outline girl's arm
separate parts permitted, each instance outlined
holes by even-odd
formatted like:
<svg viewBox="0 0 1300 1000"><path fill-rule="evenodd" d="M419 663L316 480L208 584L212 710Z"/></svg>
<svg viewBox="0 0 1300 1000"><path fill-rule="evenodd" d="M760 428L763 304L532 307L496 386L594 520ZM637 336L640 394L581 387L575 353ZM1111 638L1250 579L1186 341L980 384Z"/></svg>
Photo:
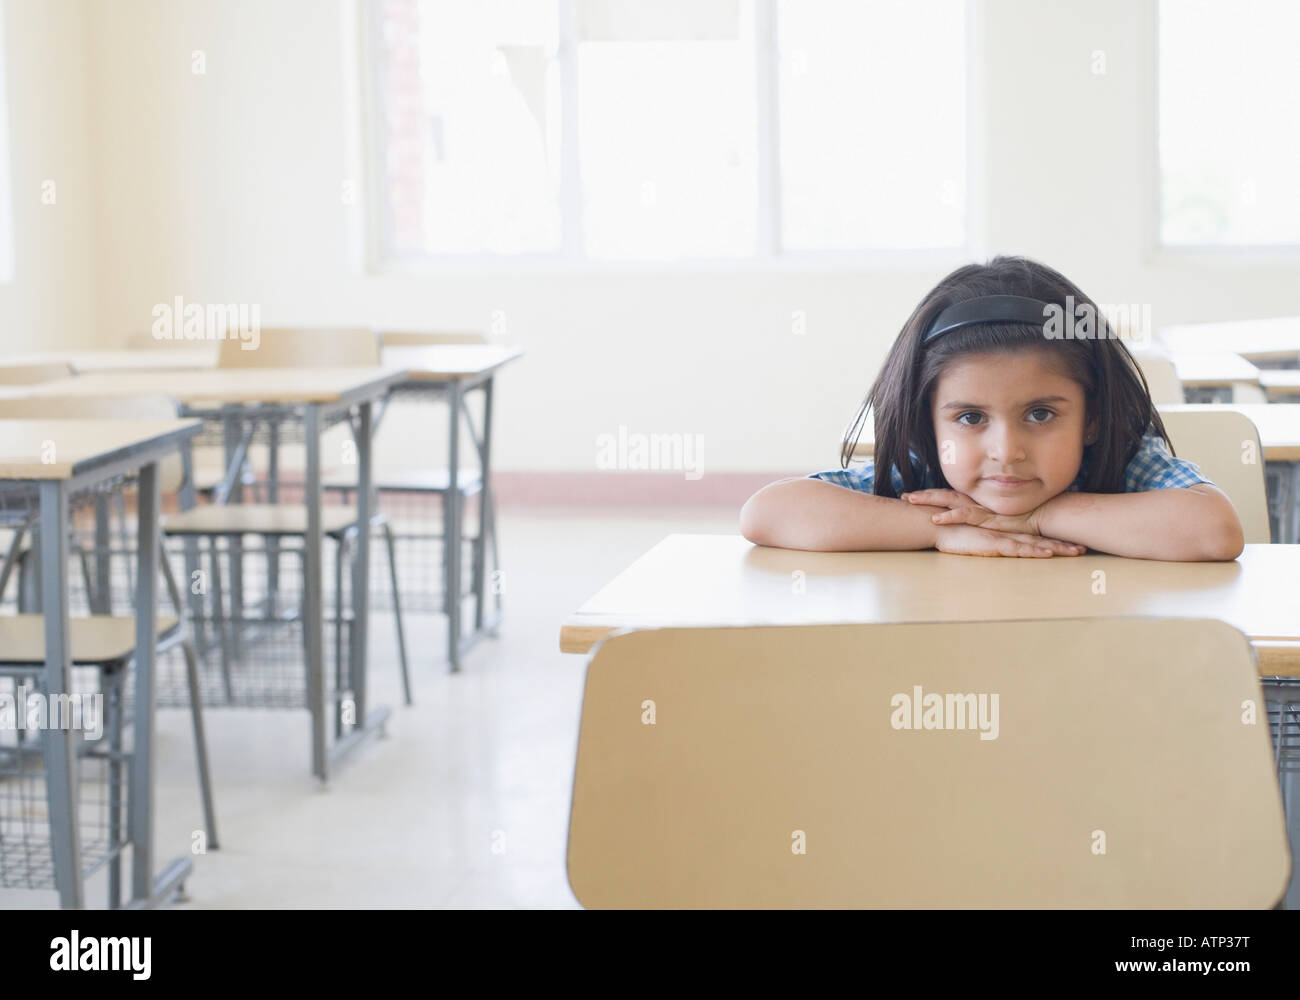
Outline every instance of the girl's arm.
<svg viewBox="0 0 1300 1000"><path fill-rule="evenodd" d="M1189 487L1167 488L1134 493L1112 494L1062 493L1045 503L1036 513L1036 527L1041 534L1082 544L1094 549L1120 556L1172 561L1224 561L1236 559L1244 549L1244 536L1238 515L1226 495L1216 487L1203 483Z"/></svg>
<svg viewBox="0 0 1300 1000"><path fill-rule="evenodd" d="M850 489L814 478L794 478L777 481L757 491L745 504L740 514L740 530L746 539L756 544L814 551L924 550L935 545L938 528L930 518L939 508L912 505L907 502Z"/></svg>

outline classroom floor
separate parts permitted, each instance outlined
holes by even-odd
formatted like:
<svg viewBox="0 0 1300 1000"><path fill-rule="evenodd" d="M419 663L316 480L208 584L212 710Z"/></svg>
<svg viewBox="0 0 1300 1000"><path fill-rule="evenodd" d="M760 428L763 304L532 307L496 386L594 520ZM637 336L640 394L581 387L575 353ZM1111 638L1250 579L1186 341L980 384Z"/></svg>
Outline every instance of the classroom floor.
<svg viewBox="0 0 1300 1000"><path fill-rule="evenodd" d="M326 907L577 908L565 874L565 846L585 658L558 652L560 621L669 532L737 533L738 508L593 514L591 510L500 511L505 616L499 640L484 640L467 655L461 674L449 675L442 657L446 624L440 616L408 616L415 706L402 707L391 616L377 613L370 630L372 703L392 706L387 739L369 741L342 766L326 789L309 776L309 718L304 711L217 708L206 715L221 848L196 857L182 908L321 908ZM171 709L158 712L156 807L156 867L187 853L201 822L188 712ZM0 907L55 907L58 899L49 891L0 890ZM104 907L106 881L102 872L87 881L87 905Z"/></svg>

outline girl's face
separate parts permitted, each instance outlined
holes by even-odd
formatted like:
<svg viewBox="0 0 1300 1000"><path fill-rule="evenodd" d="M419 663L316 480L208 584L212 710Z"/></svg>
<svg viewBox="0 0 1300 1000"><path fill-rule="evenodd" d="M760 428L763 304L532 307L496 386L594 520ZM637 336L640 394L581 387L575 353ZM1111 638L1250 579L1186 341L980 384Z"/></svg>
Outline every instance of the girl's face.
<svg viewBox="0 0 1300 1000"><path fill-rule="evenodd" d="M1049 365L1045 351L1030 350L1014 353L964 355L945 366L932 392L931 413L941 468L951 487L996 513L1006 515L1025 514L1066 490L1078 475L1084 446L1097 440L1095 421L1087 423L1084 388Z"/></svg>

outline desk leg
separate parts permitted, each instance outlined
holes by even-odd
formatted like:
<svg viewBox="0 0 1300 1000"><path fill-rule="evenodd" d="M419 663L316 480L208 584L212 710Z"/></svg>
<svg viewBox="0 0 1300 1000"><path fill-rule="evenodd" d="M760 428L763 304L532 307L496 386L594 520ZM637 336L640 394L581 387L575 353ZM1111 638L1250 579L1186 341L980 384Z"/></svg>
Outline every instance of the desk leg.
<svg viewBox="0 0 1300 1000"><path fill-rule="evenodd" d="M45 694L50 699L69 692L71 671L67 579L68 538L68 505L65 485L60 481L44 481L40 486L41 531L40 536L40 582L45 632ZM62 908L79 908L85 905L81 863L78 817L79 794L73 731L65 726L57 729L47 727L41 731L45 760L51 843L55 881Z"/></svg>
<svg viewBox="0 0 1300 1000"><path fill-rule="evenodd" d="M373 502L372 471L372 426L373 404L368 401L359 405L358 438L358 470L357 491L358 531L352 584L353 618L350 636L350 682L355 708L355 722L365 727L367 706L366 691L368 639L368 606L371 539L371 521Z"/></svg>
<svg viewBox="0 0 1300 1000"><path fill-rule="evenodd" d="M99 494L94 499L95 573L95 592L89 596L92 612L99 614L111 614L111 557L109 551L111 544L109 498L106 494Z"/></svg>
<svg viewBox="0 0 1300 1000"><path fill-rule="evenodd" d="M458 672L460 668L461 585L461 548L462 544L461 513L461 496L459 486L459 459L460 413L462 394L459 380L452 379L448 387L449 415L449 478L444 517L444 544L446 548L446 599L448 642L448 657L451 672Z"/></svg>
<svg viewBox="0 0 1300 1000"><path fill-rule="evenodd" d="M141 467L138 482L137 509L137 592L135 612L136 628L134 729L129 802L129 826L132 844L132 901L148 901L153 896L153 808L152 757L154 745L153 673L156 653L156 585L159 560L159 491L157 462Z"/></svg>
<svg viewBox="0 0 1300 1000"><path fill-rule="evenodd" d="M323 781L328 781L327 727L323 649L322 574L321 449L322 412L319 404L307 404L304 417L306 453L305 502L307 509L307 529L304 558L305 572L302 621L305 641L308 705L312 718L312 770L314 775Z"/></svg>
<svg viewBox="0 0 1300 1000"><path fill-rule="evenodd" d="M489 537L494 527L491 518L490 451L491 438L493 378L489 376L483 384L484 408L482 439L479 449L480 467L479 528L475 547L475 577L476 583L475 606L475 636L483 629L485 596L487 592L486 579L486 551Z"/></svg>

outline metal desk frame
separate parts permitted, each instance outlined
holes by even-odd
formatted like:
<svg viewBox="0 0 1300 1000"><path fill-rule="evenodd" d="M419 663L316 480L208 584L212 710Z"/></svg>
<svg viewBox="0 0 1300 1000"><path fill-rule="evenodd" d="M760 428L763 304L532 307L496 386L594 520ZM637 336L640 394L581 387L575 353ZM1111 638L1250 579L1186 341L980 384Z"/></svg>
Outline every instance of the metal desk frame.
<svg viewBox="0 0 1300 1000"><path fill-rule="evenodd" d="M200 431L198 424L129 448L82 462L69 479L31 481L39 491L40 524L48 528L40 532L40 584L44 616L46 659L43 679L49 696L70 692L71 660L69 598L67 573L69 498L73 493L120 475L138 471L137 527L138 539L135 612L136 625L134 743L131 762L128 828L132 849L131 898L126 908L149 908L169 898L192 871L192 860L178 857L153 876L153 780L154 722L153 686L156 652L157 568L160 556L160 500L158 460ZM42 729L54 874L62 908L84 908L85 904L77 816L79 796L76 784L74 734L71 729ZM48 530L49 525L59 525L61 530Z"/></svg>
<svg viewBox="0 0 1300 1000"><path fill-rule="evenodd" d="M305 499L308 513L305 546L306 577L303 594L303 625L306 636L307 701L312 720L311 745L312 775L327 783L332 767L367 738L381 732L391 713L387 706L368 707L366 684L369 596L370 537L369 524L374 510L372 468L373 405L402 375L396 370L391 377L380 378L342 393L336 401L295 404L269 403L225 404L218 410L182 406L183 415L225 420L228 426L247 425L241 433L228 434L228 475L219 492L222 497L230 495L239 474L251 429L257 422L269 420L272 426L300 413L303 420L306 450ZM329 748L325 681L322 564L323 537L321 507L321 436L330 416L342 411L358 446L358 529L352 582L353 622L351 630L349 677L357 724ZM242 608L243 595L237 576L232 575L230 598ZM183 506L192 506L195 501L191 487L182 498ZM347 412L354 406L360 411L355 421Z"/></svg>

